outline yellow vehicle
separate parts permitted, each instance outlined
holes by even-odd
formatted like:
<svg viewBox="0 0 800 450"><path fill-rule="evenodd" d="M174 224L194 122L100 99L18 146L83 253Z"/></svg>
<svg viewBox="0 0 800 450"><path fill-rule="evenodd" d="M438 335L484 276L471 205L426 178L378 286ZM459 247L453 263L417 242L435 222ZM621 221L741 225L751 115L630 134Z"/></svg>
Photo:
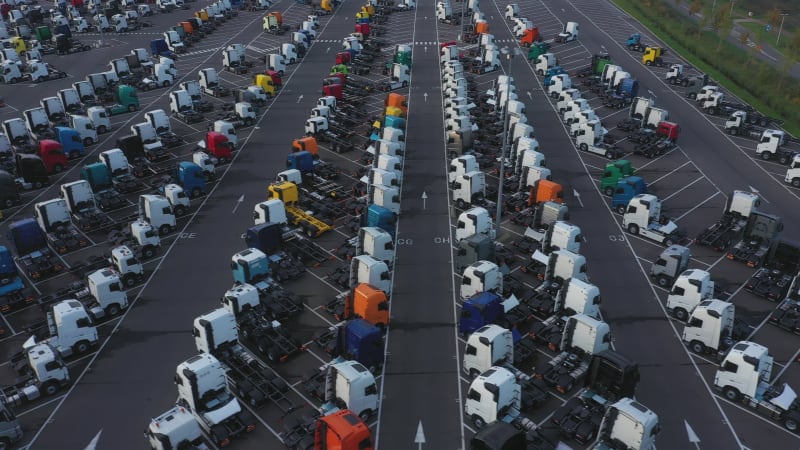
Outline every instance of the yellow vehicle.
<svg viewBox="0 0 800 450"><path fill-rule="evenodd" d="M362 12L366 13L368 17L370 17L375 14L375 9L373 5L372 4L368 4L364 6L362 6L361 11Z"/></svg>
<svg viewBox="0 0 800 450"><path fill-rule="evenodd" d="M27 47L24 39L18 36L10 37L7 42L11 43L11 47L20 55L27 51Z"/></svg>
<svg viewBox="0 0 800 450"><path fill-rule="evenodd" d="M648 66L653 65L660 66L664 64L664 61L662 60L662 56L664 52L664 49L660 47L647 47L642 57L642 63Z"/></svg>
<svg viewBox="0 0 800 450"><path fill-rule="evenodd" d="M205 22L209 21L209 19L208 12L204 9L195 12L195 17Z"/></svg>
<svg viewBox="0 0 800 450"><path fill-rule="evenodd" d="M385 110L385 116L391 116L403 118L405 117L405 114L402 108L394 106L387 106Z"/></svg>
<svg viewBox="0 0 800 450"><path fill-rule="evenodd" d="M310 237L317 237L328 231L333 230L332 226L316 218L312 215L305 212L299 204L299 191L297 185L293 182L284 182L270 185L268 189L268 200L276 199L281 200L284 204L288 222L303 229L304 233Z"/></svg>
<svg viewBox="0 0 800 450"><path fill-rule="evenodd" d="M321 0L320 8L325 11L329 13L333 13L333 8L332 1L330 0Z"/></svg>
<svg viewBox="0 0 800 450"><path fill-rule="evenodd" d="M274 97L276 94L276 88L273 81L271 76L264 74L257 74L255 78L253 83L257 86L262 88L270 97Z"/></svg>

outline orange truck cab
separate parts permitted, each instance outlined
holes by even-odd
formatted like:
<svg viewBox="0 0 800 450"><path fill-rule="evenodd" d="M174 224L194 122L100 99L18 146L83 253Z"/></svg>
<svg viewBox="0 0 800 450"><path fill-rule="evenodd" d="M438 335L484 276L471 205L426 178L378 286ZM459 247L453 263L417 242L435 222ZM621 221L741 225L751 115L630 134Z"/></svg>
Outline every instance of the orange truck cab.
<svg viewBox="0 0 800 450"><path fill-rule="evenodd" d="M405 96L395 93L390 93L385 100L384 104L386 108L392 107L399 108L402 112L404 118L407 114L407 110L408 108L407 104L407 100Z"/></svg>
<svg viewBox="0 0 800 450"><path fill-rule="evenodd" d="M281 26L283 23L283 18L281 13L276 11L268 13L268 16L275 16L279 26Z"/></svg>
<svg viewBox="0 0 800 450"><path fill-rule="evenodd" d="M478 22L475 26L475 33L476 35L483 34L488 34L489 32L489 24L486 22Z"/></svg>
<svg viewBox="0 0 800 450"><path fill-rule="evenodd" d="M367 283L361 283L350 293L345 294L344 301L341 305L341 309L335 309L331 311L338 321L354 318L361 318L374 325L384 330L389 322L389 309L388 298L385 292Z"/></svg>
<svg viewBox="0 0 800 450"><path fill-rule="evenodd" d="M539 32L538 27L534 27L525 30L520 40L520 44L524 46L529 46L533 45L533 43L542 41L542 38Z"/></svg>
<svg viewBox="0 0 800 450"><path fill-rule="evenodd" d="M531 187L527 203L528 208L533 206L533 205L550 201L560 204L563 204L563 189L560 184L549 180L542 179L537 181L535 186Z"/></svg>
<svg viewBox="0 0 800 450"><path fill-rule="evenodd" d="M303 137L305 138L295 139L292 144L292 152L294 153L304 151L311 153L314 159L319 159L318 145L316 139L313 137Z"/></svg>
<svg viewBox="0 0 800 450"><path fill-rule="evenodd" d="M314 450L375 450L369 428L355 413L349 410L341 410L330 414L323 416L316 422L314 436Z"/></svg>

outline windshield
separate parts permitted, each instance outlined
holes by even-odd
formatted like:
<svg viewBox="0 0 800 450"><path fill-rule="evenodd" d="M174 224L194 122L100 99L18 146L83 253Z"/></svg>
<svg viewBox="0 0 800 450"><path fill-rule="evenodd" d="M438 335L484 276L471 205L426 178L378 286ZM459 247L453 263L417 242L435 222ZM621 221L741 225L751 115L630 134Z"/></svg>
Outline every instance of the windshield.
<svg viewBox="0 0 800 450"><path fill-rule="evenodd" d="M209 391L200 398L200 410L205 411L213 411L226 405L231 401L232 397L230 393L224 387L216 390Z"/></svg>

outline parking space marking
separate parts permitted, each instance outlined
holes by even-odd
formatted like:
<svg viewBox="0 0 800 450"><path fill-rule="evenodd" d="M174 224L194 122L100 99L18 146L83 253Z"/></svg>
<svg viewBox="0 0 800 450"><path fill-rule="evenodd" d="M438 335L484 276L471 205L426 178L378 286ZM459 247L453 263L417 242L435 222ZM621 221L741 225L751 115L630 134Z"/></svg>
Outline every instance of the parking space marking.
<svg viewBox="0 0 800 450"><path fill-rule="evenodd" d="M686 185L669 195L662 200L662 204L667 201L671 198L689 188L693 185L702 180L707 179L703 176L701 176L696 179L690 183ZM697 207L693 208L694 209Z"/></svg>

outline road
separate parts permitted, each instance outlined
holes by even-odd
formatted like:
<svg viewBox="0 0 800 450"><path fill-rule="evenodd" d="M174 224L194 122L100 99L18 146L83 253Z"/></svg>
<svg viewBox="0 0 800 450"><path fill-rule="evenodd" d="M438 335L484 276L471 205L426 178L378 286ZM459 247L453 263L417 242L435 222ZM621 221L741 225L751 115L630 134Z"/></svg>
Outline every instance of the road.
<svg viewBox="0 0 800 450"><path fill-rule="evenodd" d="M455 445L463 447L463 437L459 439L461 424L458 419L461 402L458 380L459 366L456 346L453 285L447 282L452 269L450 250L450 213L446 173L447 164L443 132L444 128L440 90L440 76L437 47L432 44L430 49L418 45L414 47L412 87L410 94L403 182L401 215L399 220L392 300L390 333L384 390L384 406L376 442L381 449L403 449L413 445L419 422L424 426L427 448L449 448ZM432 43L437 40L434 3L420 3L415 11L416 18L412 41Z"/></svg>

